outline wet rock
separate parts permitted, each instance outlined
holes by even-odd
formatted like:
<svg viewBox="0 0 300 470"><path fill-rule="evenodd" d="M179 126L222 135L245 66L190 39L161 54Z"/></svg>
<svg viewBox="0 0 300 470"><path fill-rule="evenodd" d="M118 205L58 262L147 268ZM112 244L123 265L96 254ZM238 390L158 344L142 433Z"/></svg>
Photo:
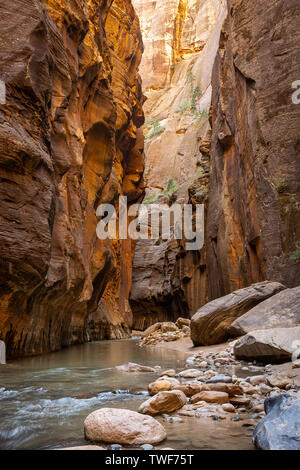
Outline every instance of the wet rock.
<svg viewBox="0 0 300 470"><path fill-rule="evenodd" d="M275 282L264 281L236 291L224 297L219 298L210 302L203 307L192 317L191 326L191 337L195 346L216 344L224 342L230 337L229 328L233 322L235 320L260 302L275 294L285 288L282 284Z"/></svg>
<svg viewBox="0 0 300 470"><path fill-rule="evenodd" d="M139 410L140 413L154 415L173 412L179 409L185 405L187 401L187 398L183 392L179 390L173 390L171 391L166 391L160 392L146 401L140 405Z"/></svg>
<svg viewBox="0 0 300 470"><path fill-rule="evenodd" d="M163 416L166 421L172 423L178 423L184 421L180 418L175 416L170 416L166 414L163 415Z"/></svg>
<svg viewBox="0 0 300 470"><path fill-rule="evenodd" d="M292 368L300 368L300 360L296 360L298 361L294 361L292 365Z"/></svg>
<svg viewBox="0 0 300 470"><path fill-rule="evenodd" d="M234 348L234 354L237 359L248 360L257 360L263 363L278 363L290 361L293 353L295 349L293 345L295 341L300 339L300 326L292 328L279 328L264 330L259 330L251 332L235 343Z"/></svg>
<svg viewBox="0 0 300 470"><path fill-rule="evenodd" d="M110 449L115 451L118 450L122 450L123 448L123 446L119 444L112 444L110 447Z"/></svg>
<svg viewBox="0 0 300 470"><path fill-rule="evenodd" d="M166 437L166 432L164 428L160 423L150 416L144 416L136 412L124 409L106 408L102 408L91 413L84 422L84 429L86 439L97 442L117 443L134 445L147 444L154 444L163 441Z"/></svg>
<svg viewBox="0 0 300 470"><path fill-rule="evenodd" d="M171 369L164 371L161 375L161 376L174 377L175 377L176 373L175 369Z"/></svg>
<svg viewBox="0 0 300 470"><path fill-rule="evenodd" d="M300 326L300 286L290 289L286 289L280 292L268 299L262 302L258 305L233 322L229 330L233 336L242 336L255 330L279 328L286 328Z"/></svg>
<svg viewBox="0 0 300 470"><path fill-rule="evenodd" d="M213 383L231 383L232 381L232 377L224 374L218 374L207 380L207 382L208 384Z"/></svg>
<svg viewBox="0 0 300 470"><path fill-rule="evenodd" d="M182 378L196 378L202 375L202 372L196 369L187 369L189 370L185 370L179 373L178 376Z"/></svg>
<svg viewBox="0 0 300 470"><path fill-rule="evenodd" d="M149 384L148 386L148 390L150 394L150 395L154 395L162 391L167 391L171 390L172 386L172 385L169 381L165 380L158 380L154 382Z"/></svg>
<svg viewBox="0 0 300 470"><path fill-rule="evenodd" d="M266 415L257 425L253 433L253 442L258 449L267 450L300 450L300 401L299 397L295 397L288 394L283 394L277 397L267 398L265 401L265 409Z"/></svg>
<svg viewBox="0 0 300 470"><path fill-rule="evenodd" d="M144 445L140 446L141 449L147 451L152 450L155 448L150 444L142 444Z"/></svg>
<svg viewBox="0 0 300 470"><path fill-rule="evenodd" d="M134 373L145 372L147 373L156 372L156 369L151 367L141 365L134 363L129 362L123 365L117 366L116 365L116 369L125 372L132 372Z"/></svg>
<svg viewBox="0 0 300 470"><path fill-rule="evenodd" d="M191 403L196 403L201 401L205 401L207 403L213 403L220 404L229 403L229 398L228 394L223 392L207 391L203 391L191 397Z"/></svg>

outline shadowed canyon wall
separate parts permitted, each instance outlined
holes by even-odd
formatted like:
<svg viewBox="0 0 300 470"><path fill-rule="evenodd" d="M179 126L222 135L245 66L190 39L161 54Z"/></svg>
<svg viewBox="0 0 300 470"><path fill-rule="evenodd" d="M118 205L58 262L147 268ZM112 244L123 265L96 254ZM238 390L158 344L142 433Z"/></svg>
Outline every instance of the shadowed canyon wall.
<svg viewBox="0 0 300 470"><path fill-rule="evenodd" d="M291 255L300 239L300 219L299 215L300 201L299 178L300 174L299 143L300 106L292 103L292 83L300 78L299 49L296 45L297 27L300 18L299 1L291 0L254 1L228 0L228 16L224 24L213 73L213 92L211 116L212 130L210 190L207 226L207 255L209 298L215 298L261 280L276 280L291 288L300 284L299 261L292 259Z"/></svg>
<svg viewBox="0 0 300 470"><path fill-rule="evenodd" d="M204 203L206 208L206 240L204 248L199 252L186 252L183 245L175 240L168 242L138 241L135 255L131 301L137 328L143 328L158 320L172 320L180 316L190 316L207 301L262 280L277 280L291 287L300 283L299 262L290 258L299 238L299 106L292 103L292 82L300 78L295 39L299 10L296 0L263 1L233 0L226 2L203 0L150 2L133 0L140 19L145 47L141 68L145 95L148 99L144 107L146 116L145 175L147 185L146 202L156 202L159 195L165 196L171 178L174 191L170 202ZM159 202L169 202L162 197Z"/></svg>
<svg viewBox="0 0 300 470"><path fill-rule="evenodd" d="M130 241L119 242L101 241L96 237L96 209L101 202L117 203L119 194L125 194L132 203L143 194L143 135L139 128L143 123L141 81L137 72L143 48L138 19L129 0L90 0L43 1L35 0L2 0L0 7L1 46L0 51L0 79L6 83L7 104L0 106L0 180L1 184L0 229L0 338L6 342L9 357L42 353L91 339L123 337L129 334L132 323L132 315L128 300L130 290L133 249Z"/></svg>

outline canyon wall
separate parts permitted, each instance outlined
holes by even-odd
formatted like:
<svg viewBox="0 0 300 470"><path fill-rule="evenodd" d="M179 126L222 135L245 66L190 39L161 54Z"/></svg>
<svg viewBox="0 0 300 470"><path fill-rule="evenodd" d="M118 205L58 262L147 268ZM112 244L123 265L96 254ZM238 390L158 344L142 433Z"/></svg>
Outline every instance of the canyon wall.
<svg viewBox="0 0 300 470"><path fill-rule="evenodd" d="M146 137L145 154L146 202L205 203L206 232L204 249L188 253L179 241L139 241L136 248L131 299L135 327L142 329L159 320L173 320L180 316L190 316L206 302L256 282L267 279L279 281L288 286L300 284L299 261L292 259L291 255L299 238L299 106L292 103L292 82L300 78L297 58L298 50L295 44L296 22L299 17L296 0L261 1L233 0L227 2L207 0L147 1L133 0L140 19L145 47L141 68L144 90L147 100L144 107L146 118L145 133Z"/></svg>
<svg viewBox="0 0 300 470"><path fill-rule="evenodd" d="M299 262L291 256L300 238L300 219L299 215L300 201L299 178L300 174L299 145L299 127L300 105L292 103L292 83L300 78L299 51L295 39L300 13L298 0L247 1L243 0L228 0L228 16L224 24L213 73L213 92L211 116L212 131L210 188L207 227L207 272L210 298L215 298L255 282L267 279L278 281L290 287L297 286L300 281Z"/></svg>
<svg viewBox="0 0 300 470"><path fill-rule="evenodd" d="M129 334L132 323L132 314L128 300L130 290L133 249L130 241L101 241L96 236L96 209L101 202L117 203L119 194L127 195L131 203L143 195L143 134L139 128L144 122L142 107L143 98L138 70L143 48L138 19L129 0L71 0L61 1L55 0L2 0L0 7L1 46L0 51L0 79L6 84L7 102L0 106L0 339L6 342L8 357L38 354L92 339L123 337Z"/></svg>
<svg viewBox="0 0 300 470"><path fill-rule="evenodd" d="M147 188L145 202L162 202L191 203L196 204L207 203L209 186L210 159L209 155L211 130L209 120L209 113L212 92L211 81L214 62L218 48L221 28L227 12L225 1L205 0L178 0L174 1L160 0L156 2L134 0L134 5L140 20L145 49L141 65L144 93L147 98L144 108L146 119L144 130L146 136L145 147L145 176ZM133 280L131 303L134 315L134 326L141 329L158 320L173 320L180 316L190 316L208 300L208 295L205 250L189 252L185 250L185 242L177 240L141 241L137 243L134 261Z"/></svg>

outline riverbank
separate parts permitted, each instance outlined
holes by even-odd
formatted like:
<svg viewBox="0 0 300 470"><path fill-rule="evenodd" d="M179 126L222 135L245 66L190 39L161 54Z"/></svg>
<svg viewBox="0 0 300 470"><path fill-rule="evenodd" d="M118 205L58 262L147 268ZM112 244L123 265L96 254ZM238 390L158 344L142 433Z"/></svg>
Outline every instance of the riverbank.
<svg viewBox="0 0 300 470"><path fill-rule="evenodd" d="M218 353L224 351L228 348L230 343L225 343L208 346L204 346L194 347L191 338L187 337L180 339L176 341L168 342L162 342L152 346L147 346L147 348L153 348L165 350L171 350L179 352L184 354L188 357L200 352L200 351L204 353L204 355L211 353L211 354ZM273 364L269 365L269 371L276 373L284 373L292 375L296 386L300 387L300 368L293 368L293 363L290 361L285 363L279 364ZM143 336L143 332L139 332L135 331L135 335Z"/></svg>

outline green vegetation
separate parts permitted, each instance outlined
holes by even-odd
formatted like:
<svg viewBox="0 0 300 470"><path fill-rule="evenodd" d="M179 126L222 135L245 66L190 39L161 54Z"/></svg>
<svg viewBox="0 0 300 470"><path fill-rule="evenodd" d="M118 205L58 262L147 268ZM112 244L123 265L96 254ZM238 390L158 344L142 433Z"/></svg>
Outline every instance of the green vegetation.
<svg viewBox="0 0 300 470"><path fill-rule="evenodd" d="M161 126L160 122L161 120L157 118L148 121L147 120L145 124L147 125L151 124L152 126L152 127L148 134L146 134L145 138L146 140L150 140L153 138L157 135L161 133L165 130L165 126Z"/></svg>
<svg viewBox="0 0 300 470"><path fill-rule="evenodd" d="M171 198L176 191L178 190L179 186L177 182L171 178L170 178L167 183L167 186L163 194L168 197Z"/></svg>
<svg viewBox="0 0 300 470"><path fill-rule="evenodd" d="M161 194L154 192L148 194L143 201L143 204L152 204L156 203L159 199L166 197L170 198L169 199L169 201L177 190L178 190L179 186L178 184L174 179L170 178L167 183L167 187L166 188Z"/></svg>
<svg viewBox="0 0 300 470"><path fill-rule="evenodd" d="M152 192L145 197L142 203L145 204L153 204L157 202L157 201L163 197L163 194L160 194Z"/></svg>
<svg viewBox="0 0 300 470"><path fill-rule="evenodd" d="M292 253L290 257L291 260L295 260L296 261L300 259L300 241L299 239L296 243L296 250L293 252Z"/></svg>
<svg viewBox="0 0 300 470"><path fill-rule="evenodd" d="M190 98L183 101L179 106L177 111L181 116L188 115L192 116L193 120L196 125L200 125L203 120L207 119L208 115L208 111L206 110L201 111L201 112L197 110L197 101L201 98L202 94L201 90L199 86L194 87L195 78L192 72L193 71L189 71L187 76L187 80L191 87L191 93Z"/></svg>

